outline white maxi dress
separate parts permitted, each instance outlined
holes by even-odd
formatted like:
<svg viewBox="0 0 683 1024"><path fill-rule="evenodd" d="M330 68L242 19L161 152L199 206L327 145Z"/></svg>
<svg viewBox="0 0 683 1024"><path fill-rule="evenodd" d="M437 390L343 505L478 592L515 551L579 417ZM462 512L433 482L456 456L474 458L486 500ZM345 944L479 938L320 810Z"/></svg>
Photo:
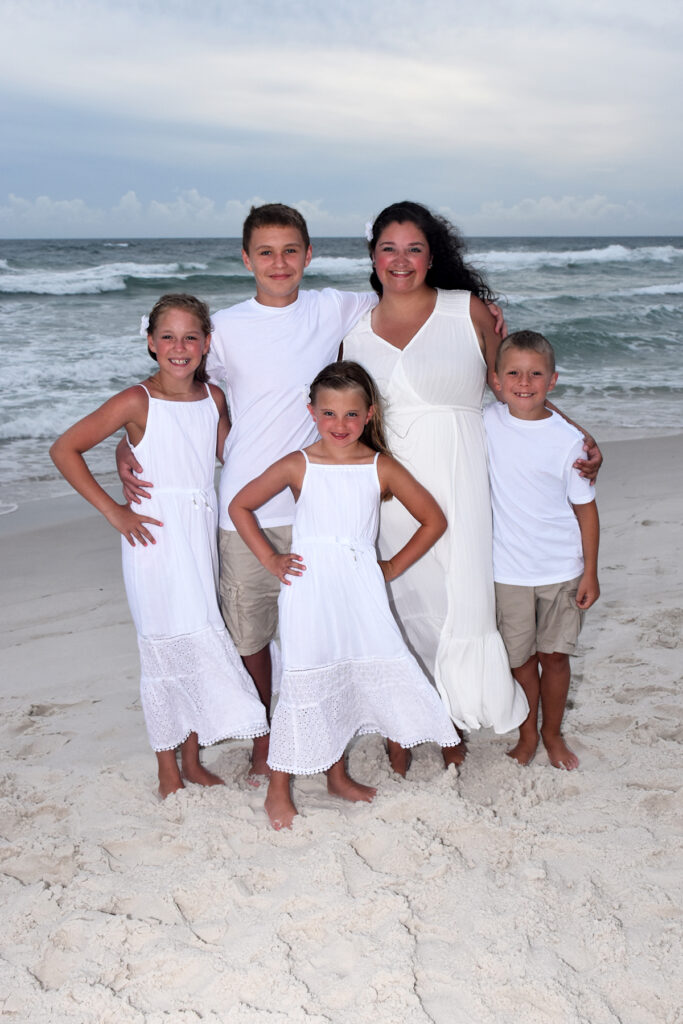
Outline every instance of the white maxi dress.
<svg viewBox="0 0 683 1024"><path fill-rule="evenodd" d="M194 731L203 747L228 737L248 738L268 733L265 710L224 625L217 603L218 558L217 551L217 505L213 478L215 462L218 412L210 393L202 401L178 402L155 399L148 394L149 408L144 438L132 449L144 469L144 477L155 482L143 511L163 523L163 527L149 526L157 544L131 546L122 538L123 574L129 605L137 632L141 667L141 699L150 743L155 751L174 749Z"/></svg>
<svg viewBox="0 0 683 1024"><path fill-rule="evenodd" d="M405 644L391 612L375 546L378 527L380 492L376 463L345 465L310 463L304 451L305 474L293 525L292 551L302 556L307 570L280 589L279 622L283 669L279 700L272 719L268 763L272 769L295 774L310 774L325 771L339 760L350 740L357 734L378 733L408 747L431 740L445 747L460 742L440 699Z"/></svg>
<svg viewBox="0 0 683 1024"><path fill-rule="evenodd" d="M439 291L432 315L402 351L372 332L371 313L365 315L343 342L344 358L359 362L373 376L386 403L387 440L393 454L435 496L448 520L447 532L426 555L390 585L391 601L407 642L433 680L454 723L467 730L492 726L499 734L517 727L528 715L527 699L511 674L505 648L496 627L492 561L492 520L482 405L487 369L469 313L469 291ZM388 558L405 544L418 524L397 501L382 505L379 544L382 557Z"/></svg>

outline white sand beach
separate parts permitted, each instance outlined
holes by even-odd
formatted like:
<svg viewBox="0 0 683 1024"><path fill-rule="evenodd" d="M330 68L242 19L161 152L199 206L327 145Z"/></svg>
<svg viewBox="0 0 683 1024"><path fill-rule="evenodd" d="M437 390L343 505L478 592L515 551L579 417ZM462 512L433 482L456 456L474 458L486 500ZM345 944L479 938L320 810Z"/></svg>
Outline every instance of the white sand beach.
<svg viewBox="0 0 683 1024"><path fill-rule="evenodd" d="M327 796L322 776L300 779L294 786L299 815L291 832L273 832L262 809L263 793L246 786L248 744L227 742L206 750L204 759L228 784L207 790L192 786L162 803L156 797L156 761L147 744L139 701L137 646L122 587L118 535L77 496L26 505L0 518L2 637L0 831L0 1012L6 1022L102 1024L304 1024L674 1024L683 1020L681 889L681 624L683 620L683 437L609 443L597 493L602 522L601 600L588 614L574 671L565 734L582 761L578 772L551 769L541 749L531 767L521 768L504 756L512 738L474 733L461 775L444 771L436 748L418 748L406 781L390 774L380 738L366 736L350 753L352 775L379 788L374 804L347 805Z"/></svg>

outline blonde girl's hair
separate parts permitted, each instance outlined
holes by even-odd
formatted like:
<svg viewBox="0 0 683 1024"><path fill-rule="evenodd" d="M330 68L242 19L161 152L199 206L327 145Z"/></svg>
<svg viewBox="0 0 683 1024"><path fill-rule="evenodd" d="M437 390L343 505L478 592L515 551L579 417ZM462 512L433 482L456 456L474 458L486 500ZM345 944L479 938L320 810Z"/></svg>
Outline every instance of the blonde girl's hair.
<svg viewBox="0 0 683 1024"><path fill-rule="evenodd" d="M360 440L373 450L391 456L384 432L383 403L374 380L361 365L352 361L342 360L330 364L320 371L310 386L310 402L314 405L319 390L324 387L337 391L352 389L360 391L369 407L373 406L373 415L365 426Z"/></svg>
<svg viewBox="0 0 683 1024"><path fill-rule="evenodd" d="M162 296L155 304L149 315L148 333L153 334L160 316L172 309L180 309L196 317L199 323L202 333L206 336L211 335L213 327L208 305L194 296L186 293L169 293ZM194 374L194 379L200 383L207 383L209 378L205 368L208 353L203 357ZM157 357L148 345L149 354L156 361Z"/></svg>

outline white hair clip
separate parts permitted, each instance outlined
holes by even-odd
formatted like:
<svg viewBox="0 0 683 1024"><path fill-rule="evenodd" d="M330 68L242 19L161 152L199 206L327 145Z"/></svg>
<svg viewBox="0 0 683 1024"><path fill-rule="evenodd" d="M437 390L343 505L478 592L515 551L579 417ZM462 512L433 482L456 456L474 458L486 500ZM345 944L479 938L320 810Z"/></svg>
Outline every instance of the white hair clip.
<svg viewBox="0 0 683 1024"><path fill-rule="evenodd" d="M147 337L149 330L149 317L150 316L146 315L141 316L139 333L141 337Z"/></svg>
<svg viewBox="0 0 683 1024"><path fill-rule="evenodd" d="M373 237L373 221L368 221L365 225L365 236L368 242L371 242Z"/></svg>

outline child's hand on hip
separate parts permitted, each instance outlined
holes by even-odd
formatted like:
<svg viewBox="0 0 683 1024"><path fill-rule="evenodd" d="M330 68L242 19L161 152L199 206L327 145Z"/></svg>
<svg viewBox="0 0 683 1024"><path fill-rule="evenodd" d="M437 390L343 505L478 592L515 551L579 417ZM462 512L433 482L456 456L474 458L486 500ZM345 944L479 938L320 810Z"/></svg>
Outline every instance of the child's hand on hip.
<svg viewBox="0 0 683 1024"><path fill-rule="evenodd" d="M266 568L282 582L287 585L291 585L291 580L287 579L287 575L297 576L301 576L306 567L303 563L302 557L295 553L279 554L274 554L264 563Z"/></svg>

